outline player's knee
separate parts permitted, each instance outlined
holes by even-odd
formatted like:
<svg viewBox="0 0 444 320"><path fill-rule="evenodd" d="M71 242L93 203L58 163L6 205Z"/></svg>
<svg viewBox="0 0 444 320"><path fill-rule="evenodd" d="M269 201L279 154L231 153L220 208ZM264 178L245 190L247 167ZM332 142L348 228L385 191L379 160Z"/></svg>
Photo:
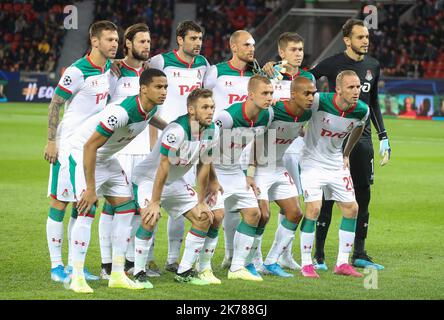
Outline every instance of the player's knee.
<svg viewBox="0 0 444 320"><path fill-rule="evenodd" d="M295 207L294 207L285 210L286 215L286 219L294 223L299 223L301 220L303 216L302 210L301 210L299 206Z"/></svg>
<svg viewBox="0 0 444 320"><path fill-rule="evenodd" d="M65 210L68 204L68 202L64 202L54 198L51 198L50 202L50 206L58 210Z"/></svg>
<svg viewBox="0 0 444 320"><path fill-rule="evenodd" d="M261 219L261 213L259 209L257 208L251 209L249 209L243 213L243 218L246 223L257 226L259 223Z"/></svg>

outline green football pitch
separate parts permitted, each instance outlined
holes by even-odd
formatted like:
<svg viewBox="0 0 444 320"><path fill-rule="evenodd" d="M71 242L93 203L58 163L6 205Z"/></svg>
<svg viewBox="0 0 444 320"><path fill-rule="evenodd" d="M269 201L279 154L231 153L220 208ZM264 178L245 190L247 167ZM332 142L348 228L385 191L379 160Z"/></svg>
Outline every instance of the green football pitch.
<svg viewBox="0 0 444 320"><path fill-rule="evenodd" d="M42 157L47 131L47 104L0 104L0 280L0 299L212 299L240 299L244 300L287 299L444 299L444 122L385 119L393 152L390 163L385 168L375 164L375 184L372 189L371 214L367 249L372 256L387 268L383 271L365 274L365 278L356 279L333 275L331 269L337 259L339 215L336 207L326 246L326 260L331 270L321 273L321 279L304 279L297 271L293 278L287 279L265 276L263 282L255 283L227 280L226 273L220 267L223 256L223 231L220 237L213 264L215 273L223 282L218 286L196 287L175 283L172 274L164 272L161 277L152 279L155 289L140 291L128 291L121 289L108 289L105 281L91 282L91 287L96 291L91 295L79 295L50 280L49 270L50 266L45 230L48 208L46 195L49 167ZM100 270L100 257L98 235L98 218L96 218L86 264L93 273L98 274ZM166 235L166 215L160 221L159 231L156 239L155 256L159 265L163 267L166 259L167 246ZM270 222L264 234L263 251L265 255L271 245L277 225L277 208L273 206ZM298 229L294 246L294 256L299 260L299 233ZM65 264L67 253L66 236L63 246ZM375 138L374 143L376 153L379 145ZM69 209L64 220L68 224ZM375 163L379 163L380 158L377 154Z"/></svg>

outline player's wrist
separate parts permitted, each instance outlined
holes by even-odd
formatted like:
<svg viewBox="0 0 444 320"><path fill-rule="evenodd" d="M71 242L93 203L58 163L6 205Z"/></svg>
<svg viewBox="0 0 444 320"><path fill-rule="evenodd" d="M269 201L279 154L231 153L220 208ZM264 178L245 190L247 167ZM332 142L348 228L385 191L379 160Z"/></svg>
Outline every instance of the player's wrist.
<svg viewBox="0 0 444 320"><path fill-rule="evenodd" d="M387 133L384 129L384 131L378 133L378 137L379 141L386 139L388 139Z"/></svg>
<svg viewBox="0 0 444 320"><path fill-rule="evenodd" d="M247 177L255 178L254 177L256 169L256 166L252 165L249 165L247 169Z"/></svg>

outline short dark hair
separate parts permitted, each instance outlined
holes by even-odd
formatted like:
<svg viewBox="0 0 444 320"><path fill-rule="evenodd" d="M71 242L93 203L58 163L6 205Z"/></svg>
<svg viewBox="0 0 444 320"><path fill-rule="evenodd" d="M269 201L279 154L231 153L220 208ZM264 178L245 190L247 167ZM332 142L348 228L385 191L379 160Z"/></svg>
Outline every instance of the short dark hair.
<svg viewBox="0 0 444 320"><path fill-rule="evenodd" d="M150 33L149 28L145 23L139 23L132 25L125 30L123 42L123 51L125 55L128 54L128 49L126 46L126 40L130 40L132 42L135 36L138 32L146 32Z"/></svg>
<svg viewBox="0 0 444 320"><path fill-rule="evenodd" d="M278 41L278 48L282 50L284 50L287 46L289 42L294 42L298 43L300 42L304 43L304 40L298 33L294 32L285 32L280 35Z"/></svg>
<svg viewBox="0 0 444 320"><path fill-rule="evenodd" d="M90 38L95 37L96 37L100 38L102 31L107 30L113 31L117 31L118 29L116 25L113 22L105 20L95 22L90 26L89 31Z"/></svg>
<svg viewBox="0 0 444 320"><path fill-rule="evenodd" d="M249 92L256 88L257 84L260 82L270 85L271 83L270 79L268 77L257 74L255 74L249 79L248 84L248 92Z"/></svg>
<svg viewBox="0 0 444 320"><path fill-rule="evenodd" d="M166 77L166 74L162 71L158 69L152 68L151 68L144 70L141 74L139 80L139 84L140 86L144 85L148 85L152 82L154 77Z"/></svg>
<svg viewBox="0 0 444 320"><path fill-rule="evenodd" d="M188 95L187 100L187 106L194 106L198 99L201 98L209 98L213 96L213 92L209 89L200 88L196 88Z"/></svg>
<svg viewBox="0 0 444 320"><path fill-rule="evenodd" d="M178 37L185 38L186 35L188 31L193 31L203 33L203 31L202 27L195 22L191 20L186 20L179 23L176 29L176 38Z"/></svg>
<svg viewBox="0 0 444 320"><path fill-rule="evenodd" d="M343 37L347 37L350 38L351 36L353 27L356 26L356 25L365 27L364 21L363 20L355 19L351 18L346 21L342 28Z"/></svg>

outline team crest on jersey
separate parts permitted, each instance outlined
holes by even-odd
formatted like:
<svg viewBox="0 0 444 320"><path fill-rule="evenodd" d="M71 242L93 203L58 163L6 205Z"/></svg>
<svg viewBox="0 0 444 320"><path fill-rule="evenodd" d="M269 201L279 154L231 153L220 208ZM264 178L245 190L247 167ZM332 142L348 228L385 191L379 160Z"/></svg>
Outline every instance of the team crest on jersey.
<svg viewBox="0 0 444 320"><path fill-rule="evenodd" d="M107 121L110 126L115 127L115 125L116 125L118 121L116 116L112 115L111 115L108 119Z"/></svg>
<svg viewBox="0 0 444 320"><path fill-rule="evenodd" d="M66 75L63 79L63 84L64 86L68 86L71 85L72 81L71 77L68 75Z"/></svg>
<svg viewBox="0 0 444 320"><path fill-rule="evenodd" d="M173 134L171 133L167 135L167 141L168 143L172 143L176 142L176 136Z"/></svg>
<svg viewBox="0 0 444 320"><path fill-rule="evenodd" d="M367 81L371 81L373 78L373 76L371 70L367 70L367 72L365 78Z"/></svg>

